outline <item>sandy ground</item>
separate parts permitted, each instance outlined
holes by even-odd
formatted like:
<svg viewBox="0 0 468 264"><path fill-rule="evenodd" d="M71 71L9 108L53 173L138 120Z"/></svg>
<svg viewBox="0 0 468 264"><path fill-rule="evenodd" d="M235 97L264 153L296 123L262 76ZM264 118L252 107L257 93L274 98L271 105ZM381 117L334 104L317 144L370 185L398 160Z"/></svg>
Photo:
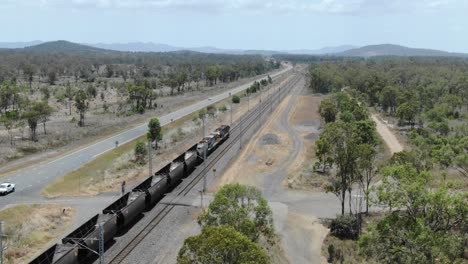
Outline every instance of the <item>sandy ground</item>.
<svg viewBox="0 0 468 264"><path fill-rule="evenodd" d="M390 151L392 155L397 152L403 151L404 149L403 145L399 142L395 135L391 132L388 126L379 118L377 114L372 114L371 116L373 121L376 123L376 127L377 131L387 146Z"/></svg>
<svg viewBox="0 0 468 264"><path fill-rule="evenodd" d="M320 101L319 97L297 95L304 91L305 81L302 77L296 84L294 91L283 101L263 128L257 132L239 156L230 166L220 180L218 187L224 184L236 182L255 186L261 190L269 203L274 215L275 227L281 238L282 247L290 263L326 263L326 259L321 254L321 247L324 239L329 232L319 221L319 217L334 216L336 208L330 204L338 204L335 197L322 193L302 192L285 188L285 184L288 174L301 170L301 166L306 160L308 149L312 144L310 138L315 138L320 124L317 120L316 110Z"/></svg>

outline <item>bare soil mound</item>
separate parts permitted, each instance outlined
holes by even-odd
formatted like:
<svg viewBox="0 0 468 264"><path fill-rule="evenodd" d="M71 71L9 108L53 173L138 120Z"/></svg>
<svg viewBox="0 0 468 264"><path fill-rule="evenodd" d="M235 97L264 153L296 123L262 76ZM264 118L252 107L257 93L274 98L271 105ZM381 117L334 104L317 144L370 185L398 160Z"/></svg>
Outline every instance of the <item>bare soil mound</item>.
<svg viewBox="0 0 468 264"><path fill-rule="evenodd" d="M259 141L259 145L263 145L261 146L268 145L276 145L280 144L280 140L278 136L277 135L272 133L268 133L261 137L261 138Z"/></svg>

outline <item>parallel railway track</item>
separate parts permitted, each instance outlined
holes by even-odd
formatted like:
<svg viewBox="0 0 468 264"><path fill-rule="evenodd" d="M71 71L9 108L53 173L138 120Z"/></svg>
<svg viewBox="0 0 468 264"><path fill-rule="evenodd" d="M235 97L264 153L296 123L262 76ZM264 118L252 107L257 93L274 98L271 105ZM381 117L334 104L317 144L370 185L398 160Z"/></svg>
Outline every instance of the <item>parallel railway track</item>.
<svg viewBox="0 0 468 264"><path fill-rule="evenodd" d="M258 105L237 123L231 129L231 136L225 143L220 145L209 157L203 164L202 162L203 169L199 172L195 174L195 172L184 180L181 185L185 185L179 190L175 189L176 195L170 202L162 205L163 206L160 210L141 231L139 231L133 239L120 251L116 255L112 257L109 263L116 264L122 263L127 257L145 238L177 205L172 204L178 197L187 195L203 178L211 169L241 138L241 134L248 130L254 125L258 118L261 118L263 112L267 112L268 109L278 106L282 99L297 83L301 77L297 75L290 79L282 88L279 93L275 93L268 96L262 103ZM274 102L279 102L275 105L271 106ZM237 134L233 132L238 131Z"/></svg>

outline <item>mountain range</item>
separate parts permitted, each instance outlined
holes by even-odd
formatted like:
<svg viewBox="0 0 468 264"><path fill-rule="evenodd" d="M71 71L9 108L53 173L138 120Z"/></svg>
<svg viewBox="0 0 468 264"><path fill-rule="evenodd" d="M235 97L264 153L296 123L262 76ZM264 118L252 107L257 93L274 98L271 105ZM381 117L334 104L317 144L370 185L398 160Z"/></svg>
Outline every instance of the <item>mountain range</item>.
<svg viewBox="0 0 468 264"><path fill-rule="evenodd" d="M0 42L0 49L5 50L11 50L15 52L55 52L78 53L101 53L124 52L163 52L186 51L192 51L206 53L245 54L257 54L269 56L277 54L295 54L318 55L328 55L348 57L364 57L387 56L400 56L404 57L411 56L432 56L455 57L468 57L468 54L458 53L454 53L438 50L414 48L391 44L372 45L361 47L346 45L334 47L326 47L321 49L311 50L307 49L295 50L283 50L279 51L267 50L222 49L214 47L198 47L192 48L182 47L178 47L165 44L137 42L129 43L118 43L108 44L104 43L90 44L81 44L60 40L61 41L43 42L39 41L25 42Z"/></svg>
<svg viewBox="0 0 468 264"><path fill-rule="evenodd" d="M403 57L414 56L419 56L442 57L468 57L468 54L447 52L445 51L429 49L411 48L399 45L389 44L382 44L378 45L371 45L363 47L351 49L341 52L333 54L337 56L352 57L364 57L387 56L399 56Z"/></svg>

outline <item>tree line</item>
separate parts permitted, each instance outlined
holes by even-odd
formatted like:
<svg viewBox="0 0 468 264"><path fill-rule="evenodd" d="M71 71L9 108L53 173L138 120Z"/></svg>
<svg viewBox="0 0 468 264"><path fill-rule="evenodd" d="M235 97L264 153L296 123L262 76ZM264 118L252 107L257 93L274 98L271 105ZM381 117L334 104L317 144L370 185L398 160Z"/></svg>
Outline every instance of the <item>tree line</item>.
<svg viewBox="0 0 468 264"><path fill-rule="evenodd" d="M371 224L362 235L359 215L344 216L332 221L331 233L339 238L358 240L359 255L381 263L464 263L468 258L466 251L468 243L468 196L462 188L466 188L468 161L467 106L468 76L466 72L468 65L466 60L456 59L412 58L404 59L387 58L383 59L354 62L325 62L311 65L309 70L310 88L317 93L336 92L322 102L319 111L326 124L324 130L316 144L317 168L334 169L334 174L326 190L335 193L340 200L344 215L345 192L350 200L353 178L363 188L369 205L379 205L382 218ZM406 134L411 149L396 153L379 167L376 163L376 150L371 143L374 132L371 121L365 125L368 105L397 121ZM343 253L337 253L338 249L329 246L329 262L343 261ZM456 169L460 178L448 178L449 169ZM380 183L375 185L376 178Z"/></svg>
<svg viewBox="0 0 468 264"><path fill-rule="evenodd" d="M87 82L94 82L96 78L103 77L109 78L118 77L126 81L131 79L137 82L141 82L145 79L154 78L164 79L168 81L168 86L173 85L180 89L183 84L190 81L198 84L199 80L204 80L211 85L218 81L227 82L264 73L270 70L281 67L278 61L266 60L260 56L254 55L243 55L209 54L190 52L156 53L107 53L85 54L61 53L47 52L43 53L0 51L0 82L7 80L13 81L22 80L26 81L31 89L33 81L48 83L53 86L61 77L73 77L76 83L81 80Z"/></svg>
<svg viewBox="0 0 468 264"><path fill-rule="evenodd" d="M398 120L398 124L408 130L408 140L418 148L408 153L414 159L426 164L428 169L435 165L444 169L449 168L456 168L463 176L468 177L468 149L466 143L468 139L467 113L468 109L468 60L458 59L414 58L402 59L372 60L364 62L349 62L312 64L309 70L310 86L313 92L322 93L338 91L346 87L351 88L347 91L370 106L375 107L385 114Z"/></svg>

